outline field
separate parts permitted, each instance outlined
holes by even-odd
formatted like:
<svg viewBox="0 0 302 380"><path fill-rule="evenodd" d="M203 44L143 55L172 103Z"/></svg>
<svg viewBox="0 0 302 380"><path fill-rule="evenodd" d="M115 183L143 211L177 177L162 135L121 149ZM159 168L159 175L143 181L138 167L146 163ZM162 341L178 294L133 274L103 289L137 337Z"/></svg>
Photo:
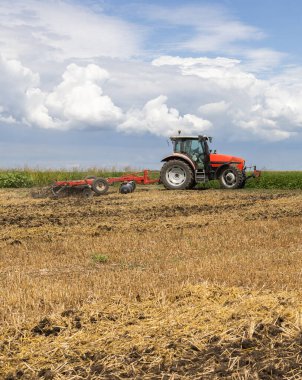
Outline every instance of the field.
<svg viewBox="0 0 302 380"><path fill-rule="evenodd" d="M1 214L0 249L0 377L8 380L25 379L203 379L302 379L302 194L301 190L280 190L252 189L229 191L211 189L174 192L151 186L126 195L120 195L114 187L107 196L91 198L32 199L27 189L0 189Z"/></svg>

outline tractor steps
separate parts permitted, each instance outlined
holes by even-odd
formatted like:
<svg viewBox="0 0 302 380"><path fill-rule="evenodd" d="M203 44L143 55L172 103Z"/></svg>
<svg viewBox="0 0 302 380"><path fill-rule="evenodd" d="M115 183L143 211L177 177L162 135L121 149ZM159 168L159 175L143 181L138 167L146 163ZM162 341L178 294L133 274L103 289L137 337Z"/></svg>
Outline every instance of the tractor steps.
<svg viewBox="0 0 302 380"><path fill-rule="evenodd" d="M198 169L200 170L196 170L195 174L195 178L196 182L207 182L208 180L208 178L204 170L202 169Z"/></svg>

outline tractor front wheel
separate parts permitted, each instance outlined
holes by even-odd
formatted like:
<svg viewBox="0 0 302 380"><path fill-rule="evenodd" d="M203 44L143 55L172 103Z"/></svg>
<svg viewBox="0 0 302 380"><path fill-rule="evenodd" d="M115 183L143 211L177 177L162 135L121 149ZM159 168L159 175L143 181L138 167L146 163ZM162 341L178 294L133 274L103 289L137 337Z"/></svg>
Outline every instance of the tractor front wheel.
<svg viewBox="0 0 302 380"><path fill-rule="evenodd" d="M243 189L245 187L246 181L246 176L247 175L243 174L243 178L241 183L239 187L239 188Z"/></svg>
<svg viewBox="0 0 302 380"><path fill-rule="evenodd" d="M235 166L229 166L222 170L222 171L219 178L220 186L221 188L228 189L236 189L241 188L244 180L244 177L242 171L240 170Z"/></svg>
<svg viewBox="0 0 302 380"><path fill-rule="evenodd" d="M192 168L185 162L181 160L170 160L163 165L160 174L160 178L161 182L167 189L174 190L179 190L190 189L194 183L194 176Z"/></svg>

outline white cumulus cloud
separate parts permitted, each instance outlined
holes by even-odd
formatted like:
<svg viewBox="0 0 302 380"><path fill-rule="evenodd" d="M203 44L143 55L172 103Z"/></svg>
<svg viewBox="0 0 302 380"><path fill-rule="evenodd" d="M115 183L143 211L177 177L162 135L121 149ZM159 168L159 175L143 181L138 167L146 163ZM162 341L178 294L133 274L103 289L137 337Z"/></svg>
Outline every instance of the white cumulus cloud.
<svg viewBox="0 0 302 380"><path fill-rule="evenodd" d="M43 91L39 76L22 65L19 61L3 59L0 62L0 78L2 78L3 89L5 94L0 101L0 120L10 124L20 123L41 128L62 130L91 128L104 129L111 129L129 133L149 133L164 136L177 133L180 128L184 133L197 133L208 129L212 126L210 122L193 114L182 114L175 108L167 106L167 97L162 95L150 100L141 108L131 108L127 110L123 110L114 103L110 96L104 93L103 87L110 77L109 72L97 65L93 64L82 66L75 64L68 65L62 76L61 82L50 91ZM15 97L17 96L19 107L16 107ZM10 82L15 84L11 87Z"/></svg>
<svg viewBox="0 0 302 380"><path fill-rule="evenodd" d="M96 64L79 65L74 63L68 65L56 85L45 87L39 75L26 67L18 60L0 57L0 122L13 125L15 123L43 128L64 130L93 128L98 129L111 129L117 131L131 133L150 133L161 136L168 136L181 130L185 133L209 133L233 139L263 139L267 141L276 141L286 139L302 132L302 81L298 80L300 72L297 68L289 69L278 76L267 79L260 79L237 60L224 57L210 58L187 58L164 56L153 61L153 65L135 63L140 74L137 78L137 70L130 70L127 63L104 68ZM130 103L124 101L129 95Z"/></svg>
<svg viewBox="0 0 302 380"><path fill-rule="evenodd" d="M208 116L214 115L221 114L225 113L228 109L230 105L224 101L220 101L218 102L208 103L203 105L199 107L199 112L204 115L210 115Z"/></svg>
<svg viewBox="0 0 302 380"><path fill-rule="evenodd" d="M81 67L75 64L69 64L62 76L62 80L51 92L43 91L39 75L34 73L19 61L0 57L0 83L2 91L0 93L0 120L11 124L15 123L44 128L64 129L93 127L100 128L108 128L116 125L123 117L123 111L116 106L108 95L103 94L102 85L109 77L109 72L94 64Z"/></svg>
<svg viewBox="0 0 302 380"><path fill-rule="evenodd" d="M224 58L186 58L165 56L152 61L155 66L177 66L182 76L196 77L196 86L199 86L203 101L199 108L199 114L206 117L212 122L218 133L238 135L245 138L256 137L271 141L285 139L302 131L302 91L301 86L293 86L285 82L284 77L282 84L279 78L259 79L252 73L248 72L239 60Z"/></svg>
<svg viewBox="0 0 302 380"><path fill-rule="evenodd" d="M40 79L38 74L34 73L29 69L25 67L17 60L8 60L1 56L0 57L0 115L1 121L11 123L21 123L25 115L26 99L26 93L28 89L39 85Z"/></svg>
<svg viewBox="0 0 302 380"><path fill-rule="evenodd" d="M167 103L167 97L162 95L161 95L156 98L148 101L142 109L133 109L128 111L126 115L126 119L123 123L119 125L119 130L129 132L149 132L158 135L168 136L176 134L179 129L185 134L190 133L199 133L207 130L211 127L211 123L209 121L191 114L186 114L182 117L176 108L168 108Z"/></svg>
<svg viewBox="0 0 302 380"><path fill-rule="evenodd" d="M63 80L52 92L48 94L45 100L45 105L53 117L53 120L58 120L57 125L66 128L76 125L82 127L95 126L100 128L105 125L107 127L119 121L122 116L122 112L120 108L114 105L110 97L104 94L101 86L109 77L109 72L94 64L90 64L85 67L81 67L75 64L71 64L67 68L63 75Z"/></svg>

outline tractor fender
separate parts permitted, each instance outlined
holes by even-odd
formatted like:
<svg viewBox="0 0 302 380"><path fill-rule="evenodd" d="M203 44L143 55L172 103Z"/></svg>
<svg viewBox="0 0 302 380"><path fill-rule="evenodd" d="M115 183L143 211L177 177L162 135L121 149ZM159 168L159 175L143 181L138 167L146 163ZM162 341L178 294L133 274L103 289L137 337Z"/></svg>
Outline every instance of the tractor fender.
<svg viewBox="0 0 302 380"><path fill-rule="evenodd" d="M162 162L166 162L175 159L179 159L184 161L188 163L194 171L195 169L195 165L193 161L187 156L184 154L178 153L174 153L174 154L167 156L160 161Z"/></svg>
<svg viewBox="0 0 302 380"><path fill-rule="evenodd" d="M225 163L223 164L217 168L216 172L215 173L215 179L218 179L222 171L226 168L232 165L230 164L232 163Z"/></svg>

